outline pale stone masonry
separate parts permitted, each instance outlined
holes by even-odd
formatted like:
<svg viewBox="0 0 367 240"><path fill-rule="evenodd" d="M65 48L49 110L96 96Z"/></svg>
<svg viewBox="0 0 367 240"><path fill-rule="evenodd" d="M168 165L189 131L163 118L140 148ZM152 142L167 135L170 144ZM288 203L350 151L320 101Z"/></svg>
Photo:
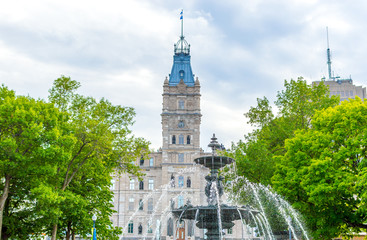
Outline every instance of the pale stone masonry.
<svg viewBox="0 0 367 240"><path fill-rule="evenodd" d="M337 95L340 97L340 101L342 101L346 100L350 98L354 99L356 95L357 96L363 100L367 97L366 92L366 87L358 86L354 85L352 79L342 79L340 80L317 81L314 81L313 84L317 85L321 82L322 82L327 86L329 87L330 95Z"/></svg>

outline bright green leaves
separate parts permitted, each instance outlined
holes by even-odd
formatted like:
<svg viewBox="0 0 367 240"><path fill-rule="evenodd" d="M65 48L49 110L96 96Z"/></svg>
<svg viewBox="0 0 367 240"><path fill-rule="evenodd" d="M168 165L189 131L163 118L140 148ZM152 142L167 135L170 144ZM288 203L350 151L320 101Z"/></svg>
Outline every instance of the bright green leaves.
<svg viewBox="0 0 367 240"><path fill-rule="evenodd" d="M306 217L315 237L322 239L328 238L354 231L358 232L360 228L367 228L366 201L366 167L365 160L367 156L366 148L367 120L367 103L357 98L355 100L343 101L340 105L316 112L311 121L312 128L295 133L295 137L286 142L286 155L278 157L279 162L276 173L272 180L274 188L281 194L287 197Z"/></svg>
<svg viewBox="0 0 367 240"><path fill-rule="evenodd" d="M277 161L277 156L282 156L285 152L284 146L287 139L292 138L297 130L302 129L306 129L310 127L310 119L317 110L338 104L339 100L334 97L329 97L328 89L323 83L316 86L308 85L302 77L296 80L285 81L284 86L286 88L277 94L277 99L275 102L278 112L274 115L271 105L266 97L262 99L257 99L257 106L252 108L244 115L249 119L248 123L258 128L244 137L246 141L233 144L229 155L237 160L237 164L238 174L246 177L251 181L267 185L271 183L271 178L274 173Z"/></svg>
<svg viewBox="0 0 367 240"><path fill-rule="evenodd" d="M0 209L2 216L4 212L5 233L2 234L11 235L15 238L25 239L29 233L31 223L40 218L41 214L36 213L34 206L37 198L37 189L41 183L46 181L55 174L58 156L62 155L62 132L59 127L61 120L67 118L66 114L61 112L52 105L41 100L36 100L29 97L19 96L15 96L14 92L9 90L3 86L0 91L0 170L1 178L5 180L3 183L0 202L5 207ZM39 234L42 230L42 224L37 221L31 231Z"/></svg>
<svg viewBox="0 0 367 240"><path fill-rule="evenodd" d="M50 235L69 238L72 233L84 236L90 233L91 217L95 212L98 216L99 236L106 239L117 239L120 230L113 227L110 218L113 212L111 201L114 195L110 189L112 175L119 173L130 173L139 176L143 174L138 167L131 163L138 158L148 153L148 142L141 138L137 138L132 135L131 128L135 114L134 109L113 104L105 99L98 100L77 94L80 83L63 76L54 81L54 86L50 89L49 103L29 97L18 96L4 86L0 86L0 173L3 181L0 189L7 189L1 193L0 203L6 204L0 213L4 212L5 222L3 233L12 238L27 239L32 233L35 239L42 232ZM56 232L57 226L64 230Z"/></svg>

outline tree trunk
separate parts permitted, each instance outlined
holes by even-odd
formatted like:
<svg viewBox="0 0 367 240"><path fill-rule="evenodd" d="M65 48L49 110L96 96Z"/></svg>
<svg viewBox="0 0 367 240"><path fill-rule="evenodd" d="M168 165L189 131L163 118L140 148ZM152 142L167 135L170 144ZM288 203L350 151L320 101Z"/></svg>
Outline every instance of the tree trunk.
<svg viewBox="0 0 367 240"><path fill-rule="evenodd" d="M0 198L0 240L2 239L2 229L3 217L3 213L5 205L6 199L7 201L10 185L10 181L11 177L10 175L6 175L5 177L5 181L4 186L3 193Z"/></svg>
<svg viewBox="0 0 367 240"><path fill-rule="evenodd" d="M66 240L70 240L71 234L71 222L68 222L67 226L66 239Z"/></svg>
<svg viewBox="0 0 367 240"><path fill-rule="evenodd" d="M58 225L56 223L53 227L51 240L56 240L56 237Z"/></svg>
<svg viewBox="0 0 367 240"><path fill-rule="evenodd" d="M73 229L72 234L72 240L75 240L75 233Z"/></svg>

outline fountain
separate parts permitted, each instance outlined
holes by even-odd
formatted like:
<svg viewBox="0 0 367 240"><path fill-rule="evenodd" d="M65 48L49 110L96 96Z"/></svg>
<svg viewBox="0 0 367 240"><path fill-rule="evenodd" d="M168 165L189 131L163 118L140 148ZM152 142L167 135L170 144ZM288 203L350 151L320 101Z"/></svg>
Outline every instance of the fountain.
<svg viewBox="0 0 367 240"><path fill-rule="evenodd" d="M267 187L249 182L246 178L240 177L236 177L232 183L225 188L232 188L231 191L234 195L231 199L239 198L243 201L243 193L246 193L247 203L252 205L238 206L228 205L222 202L221 198L224 192L224 187L223 183L224 177L219 175L218 170L226 166L231 164L235 166L235 160L225 156L217 156L215 151L222 148L214 134L208 147L212 148L212 155L196 158L194 162L205 167L210 169L210 173L205 178L207 182L205 189L205 193L208 205L204 206L193 206L189 201L183 206L175 209L171 203L171 212L176 219L178 224L185 220L193 220L198 228L206 230L206 236L208 240L224 239L224 229L230 230L235 224L234 222L240 220L242 225L242 239L244 239L243 233L244 226L252 225L257 232L256 237L247 237L247 239L262 239L266 240L283 239L309 239L306 231L302 225L300 218L296 211L282 198ZM279 229L282 229L280 238L278 233L274 234L271 225L280 225ZM274 212L269 214L269 208ZM270 214L271 219L270 224L268 219Z"/></svg>
<svg viewBox="0 0 367 240"><path fill-rule="evenodd" d="M181 221L184 220L192 220L196 221L196 226L200 229L207 229L206 233L207 239L212 240L221 239L223 236L223 229L231 229L234 225L234 221L239 220L249 222L251 218L260 212L247 206L238 207L225 204L220 201L223 194L223 182L224 177L218 175L218 170L226 165L234 163L236 161L231 158L223 156L216 156L215 151L222 146L217 141L217 139L214 134L209 145L212 149L212 155L196 158L195 163L210 169L210 174L205 177L207 183L205 189L205 194L207 197L208 206L194 206L189 202L177 209L171 209L173 215Z"/></svg>

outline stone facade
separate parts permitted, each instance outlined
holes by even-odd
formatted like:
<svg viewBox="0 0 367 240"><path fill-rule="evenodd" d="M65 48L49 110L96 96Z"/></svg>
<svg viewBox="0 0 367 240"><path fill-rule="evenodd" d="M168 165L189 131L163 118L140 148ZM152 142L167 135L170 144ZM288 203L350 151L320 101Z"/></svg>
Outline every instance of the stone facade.
<svg viewBox="0 0 367 240"><path fill-rule="evenodd" d="M340 80L317 81L314 81L313 84L317 85L321 82L322 82L327 86L329 87L330 95L337 95L340 97L340 101L342 101L346 100L350 98L354 99L356 95L357 96L363 100L367 97L366 92L366 88L361 86L358 86L354 85L352 79L342 79Z"/></svg>

